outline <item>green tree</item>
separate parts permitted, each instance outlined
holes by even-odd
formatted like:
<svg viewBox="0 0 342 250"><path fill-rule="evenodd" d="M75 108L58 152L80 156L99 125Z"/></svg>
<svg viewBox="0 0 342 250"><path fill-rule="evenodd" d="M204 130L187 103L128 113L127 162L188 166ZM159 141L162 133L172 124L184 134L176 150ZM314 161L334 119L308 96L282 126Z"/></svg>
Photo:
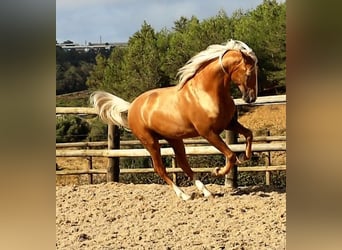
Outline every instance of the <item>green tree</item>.
<svg viewBox="0 0 342 250"><path fill-rule="evenodd" d="M160 61L160 65L158 69L158 73L160 78L159 83L158 82L159 87L164 87L169 86L171 85L171 81L170 77L167 73L167 70L168 72L166 61L167 63L167 52L169 49L170 40L171 34L168 30L164 28L160 32L156 33L158 53L159 53L158 56Z"/></svg>
<svg viewBox="0 0 342 250"><path fill-rule="evenodd" d="M90 130L87 137L88 141L96 141L107 140L107 132L108 130L107 125L98 119L95 120L90 123Z"/></svg>
<svg viewBox="0 0 342 250"><path fill-rule="evenodd" d="M127 53L124 59L125 61L125 66L124 70L126 78L126 82L130 90L129 94L128 99L132 99L146 90L155 88L161 86L163 77L160 74L160 67L161 65L159 49L157 45L157 37L153 28L148 24L144 22L139 32L137 32L129 39Z"/></svg>
<svg viewBox="0 0 342 250"><path fill-rule="evenodd" d="M177 83L177 79L176 77L178 69L182 67L192 56L205 49L212 44L218 44L226 42L231 36L230 20L224 11L220 10L216 16L200 22L197 17L193 16L189 19L182 17L174 23L173 32L170 36L169 42L170 46L166 56L165 67L169 76L173 83Z"/></svg>
<svg viewBox="0 0 342 250"><path fill-rule="evenodd" d="M115 48L112 52L108 59L98 56L96 59L96 65L91 72L88 78L87 83L90 89L101 89L111 92L120 97L127 100L132 100L137 96L146 90L170 85L168 76L164 71L162 66L163 56L168 47L168 34L166 31L156 34L150 25L144 22L140 31L136 32L129 40L127 48Z"/></svg>
<svg viewBox="0 0 342 250"><path fill-rule="evenodd" d="M203 49L200 45L201 42L198 35L199 31L199 19L192 15L192 19L187 19L186 17L182 17L174 23L174 27L173 28L175 32L170 36L169 46L169 50L167 52L165 60L165 68L166 72L170 78L172 83L177 84L177 76L178 69L182 67L190 58L198 52Z"/></svg>
<svg viewBox="0 0 342 250"><path fill-rule="evenodd" d="M202 34L200 39L204 41L206 41L207 46L211 44L218 44L225 43L231 38L233 38L233 31L232 27L231 20L227 15L225 11L221 9L216 16L206 19L202 21L201 26Z"/></svg>
<svg viewBox="0 0 342 250"><path fill-rule="evenodd" d="M56 141L57 143L62 142L68 142L81 141L87 138L89 130L89 124L84 120L76 116L62 116L57 119L56 128Z"/></svg>
<svg viewBox="0 0 342 250"><path fill-rule="evenodd" d="M127 50L126 48L115 48L112 52L110 56L107 61L107 65L105 69L104 70L104 76L105 74L103 85L104 83L103 89L108 90L118 95L123 98L127 98L130 91L129 86L126 82L126 78L124 70L125 66L125 62L124 58Z"/></svg>
<svg viewBox="0 0 342 250"><path fill-rule="evenodd" d="M230 19L224 10L220 10L216 16L200 21L195 15L190 18L182 17L174 22L174 26L171 31L164 29L157 33L146 21L142 25L140 30L133 35L129 40L127 48L123 49L115 48L108 59L103 56L96 56L96 64L87 80L87 85L92 89L101 89L109 91L129 101L149 89L177 84L177 72L190 58L211 44L225 43L231 38L244 41L255 51L259 60L259 85L263 87L269 84L285 85L286 63L286 32L285 19L286 7L284 3L280 4L271 0L266 0L255 9L248 11L237 10ZM239 90L233 87L232 94L235 98L240 96Z"/></svg>
<svg viewBox="0 0 342 250"><path fill-rule="evenodd" d="M64 80L67 84L66 88L70 90L71 93L72 91L73 90L80 90L85 89L85 86L83 81L83 77L81 76L78 68L74 66L70 66L64 73Z"/></svg>
<svg viewBox="0 0 342 250"><path fill-rule="evenodd" d="M58 46L56 46L56 94L61 94L83 90L87 89L87 85L86 82L90 71L92 67L96 61L95 59L96 55L100 55L104 57L110 52L107 50L103 50L99 52L95 52L94 50L84 51L76 51L75 49L65 50Z"/></svg>
<svg viewBox="0 0 342 250"><path fill-rule="evenodd" d="M107 65L107 59L103 56L100 54L98 54L95 59L96 60L96 64L94 65L92 70L91 70L86 82L87 86L91 89L93 90L100 89L105 89L104 85L105 73L105 69Z"/></svg>
<svg viewBox="0 0 342 250"><path fill-rule="evenodd" d="M252 47L258 57L259 63L259 82L265 86L272 84L276 84L281 86L285 86L286 64L286 7L285 3L279 3L274 0L264 0L262 4L258 6L253 10L243 14L241 11L236 12L233 17L234 29L234 37L247 43L251 47Z"/></svg>

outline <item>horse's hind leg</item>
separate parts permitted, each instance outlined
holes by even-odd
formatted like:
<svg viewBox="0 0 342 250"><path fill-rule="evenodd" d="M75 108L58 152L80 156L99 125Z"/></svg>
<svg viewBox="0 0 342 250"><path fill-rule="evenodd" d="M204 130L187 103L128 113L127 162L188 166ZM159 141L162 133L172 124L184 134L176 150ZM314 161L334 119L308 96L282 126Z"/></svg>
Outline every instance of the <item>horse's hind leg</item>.
<svg viewBox="0 0 342 250"><path fill-rule="evenodd" d="M169 144L170 144L174 151L177 164L186 174L193 182L196 187L203 193L205 197L209 197L213 195L210 192L205 186L198 178L197 176L192 170L187 160L183 141L181 140L168 139Z"/></svg>
<svg viewBox="0 0 342 250"><path fill-rule="evenodd" d="M248 129L242 125L235 119L233 119L229 124L227 128L227 129L238 133L243 135L246 139L246 148L245 153L242 157L239 157L238 161L244 161L250 159L252 154L252 150L251 149L253 137L252 131Z"/></svg>
<svg viewBox="0 0 342 250"><path fill-rule="evenodd" d="M139 138L145 147L149 152L151 156L155 172L174 190L177 196L184 200L188 200L192 197L186 194L177 186L173 182L169 177L163 164L162 161L160 150L160 145L157 139L153 137L146 134L145 134L144 138Z"/></svg>

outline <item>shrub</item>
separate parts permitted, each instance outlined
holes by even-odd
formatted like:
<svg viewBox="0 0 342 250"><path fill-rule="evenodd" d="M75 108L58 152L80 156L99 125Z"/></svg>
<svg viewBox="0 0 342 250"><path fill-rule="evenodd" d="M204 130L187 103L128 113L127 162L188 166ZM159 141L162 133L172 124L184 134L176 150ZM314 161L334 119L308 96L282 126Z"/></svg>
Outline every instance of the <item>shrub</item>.
<svg viewBox="0 0 342 250"><path fill-rule="evenodd" d="M107 125L102 122L98 119L98 118L91 122L91 127L87 138L89 142L90 141L96 141L107 140L107 136L108 130Z"/></svg>
<svg viewBox="0 0 342 250"><path fill-rule="evenodd" d="M57 143L64 142L73 142L82 141L87 138L90 128L89 129L89 124L84 120L79 117L70 115L64 115L62 116L57 118L56 129L56 141Z"/></svg>

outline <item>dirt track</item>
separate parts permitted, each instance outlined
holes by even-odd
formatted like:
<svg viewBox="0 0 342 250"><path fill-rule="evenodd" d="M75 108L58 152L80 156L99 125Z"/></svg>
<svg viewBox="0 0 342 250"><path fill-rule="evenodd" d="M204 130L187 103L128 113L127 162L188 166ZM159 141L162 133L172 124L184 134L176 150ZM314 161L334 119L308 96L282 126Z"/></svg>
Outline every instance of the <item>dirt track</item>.
<svg viewBox="0 0 342 250"><path fill-rule="evenodd" d="M109 183L108 184L73 186L56 186L56 249L63 249L249 249L277 249L285 249L286 229L286 194L285 190L272 190L265 187L255 188L242 188L232 191L227 190L224 186L214 185L207 185L208 189L216 196L211 199L203 198L194 186L181 188L188 194L194 194L194 199L186 202L180 200L168 186L155 184L131 184Z"/></svg>

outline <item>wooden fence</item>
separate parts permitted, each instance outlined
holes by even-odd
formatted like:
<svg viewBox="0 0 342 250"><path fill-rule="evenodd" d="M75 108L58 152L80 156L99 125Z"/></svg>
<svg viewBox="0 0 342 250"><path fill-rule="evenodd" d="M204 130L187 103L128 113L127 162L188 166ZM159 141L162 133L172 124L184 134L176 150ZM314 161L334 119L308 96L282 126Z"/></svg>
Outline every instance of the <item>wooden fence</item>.
<svg viewBox="0 0 342 250"><path fill-rule="evenodd" d="M92 174L107 174L107 181L119 181L119 174L132 173L150 173L154 172L153 168L119 169L119 157L145 157L150 155L145 148L131 149L120 149L120 145L141 145L139 141L120 141L119 130L116 126L108 126L108 142L90 142L60 143L56 144L56 157L86 157L88 160L88 169L82 170L68 170L56 171L56 175L74 175L87 174L90 176L89 183L92 183ZM262 136L260 137L255 137L253 141L252 148L252 152L264 152L279 151L286 151L286 136ZM286 165L279 165L277 166L271 165L270 158L266 166L236 167L226 176L225 183L228 186L236 187L237 172L244 171L265 171L266 181L266 185L270 185L270 171L286 170ZM208 146L207 140L201 139L186 139L185 142L187 155L209 155L222 154L214 146ZM238 139L236 134L226 131L226 142L234 152L245 152L245 144L237 144L244 142L244 139ZM76 107L56 107L56 114L96 114L94 108ZM257 101L251 105L286 104L286 95L279 95L277 96L258 97ZM108 162L107 169L92 169L92 157L108 157ZM182 172L182 168L177 168L173 159L172 167L167 169L167 173L172 173L175 181L176 173ZM175 156L172 148L167 147L161 149L162 156ZM213 168L193 168L193 171L201 173L212 172ZM241 99L234 99L235 104L239 106L246 105ZM105 145L108 149L92 149L95 147L104 147ZM84 147L87 149L70 149L71 147L76 148ZM160 140L161 143L166 144L166 141ZM196 144L196 146L186 146L190 144ZM273 142L271 143L257 143L259 142Z"/></svg>

